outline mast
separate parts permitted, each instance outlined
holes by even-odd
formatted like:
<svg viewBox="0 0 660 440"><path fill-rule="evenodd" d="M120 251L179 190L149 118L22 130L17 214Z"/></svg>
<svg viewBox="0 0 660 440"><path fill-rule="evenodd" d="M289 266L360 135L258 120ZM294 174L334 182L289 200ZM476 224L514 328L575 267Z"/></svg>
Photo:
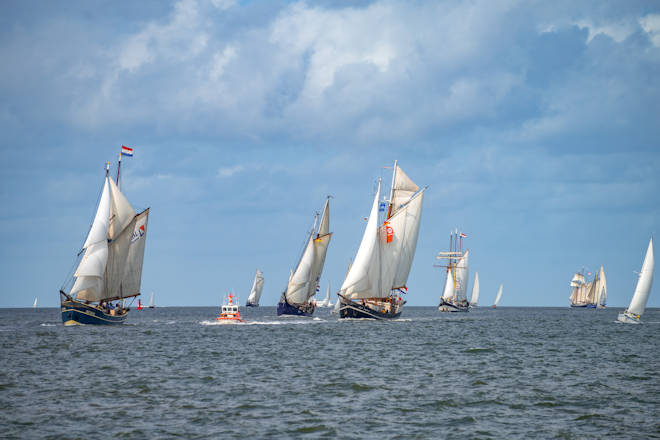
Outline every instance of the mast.
<svg viewBox="0 0 660 440"><path fill-rule="evenodd" d="M393 170L391 189L390 195L389 202L387 217L388 219L391 217L393 200L394 195L395 183L397 167L397 160L395 160Z"/></svg>
<svg viewBox="0 0 660 440"><path fill-rule="evenodd" d="M118 159L118 165L116 177L116 183L118 187L119 185L119 179L121 163L122 154L120 151Z"/></svg>

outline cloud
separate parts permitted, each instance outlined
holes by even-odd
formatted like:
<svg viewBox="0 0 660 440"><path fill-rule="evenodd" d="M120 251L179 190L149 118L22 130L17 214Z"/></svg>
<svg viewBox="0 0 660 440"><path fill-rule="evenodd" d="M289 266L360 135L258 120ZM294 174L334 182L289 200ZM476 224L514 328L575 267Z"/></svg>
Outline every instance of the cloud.
<svg viewBox="0 0 660 440"><path fill-rule="evenodd" d="M218 172L218 176L222 178L226 178L231 177L235 175L244 171L245 171L245 167L242 165L234 165L236 166L228 167L224 167L220 168Z"/></svg>
<svg viewBox="0 0 660 440"><path fill-rule="evenodd" d="M655 47L660 47L660 14L649 14L639 19L640 25L644 31L648 34L651 41Z"/></svg>

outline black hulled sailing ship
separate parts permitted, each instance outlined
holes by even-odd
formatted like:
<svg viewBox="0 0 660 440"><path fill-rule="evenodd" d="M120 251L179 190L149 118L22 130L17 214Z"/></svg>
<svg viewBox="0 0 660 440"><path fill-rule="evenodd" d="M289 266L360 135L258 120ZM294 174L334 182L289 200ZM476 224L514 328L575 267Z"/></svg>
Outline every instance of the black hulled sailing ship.
<svg viewBox="0 0 660 440"><path fill-rule="evenodd" d="M422 205L425 188L421 190L403 171L395 161L391 191L389 200L380 200L381 184L379 180L368 221L360 246L338 294L338 308L340 318L392 319L399 317L406 301L402 297L407 291L406 285L416 248L421 217Z"/></svg>
<svg viewBox="0 0 660 440"><path fill-rule="evenodd" d="M316 303L312 298L316 293L326 257L327 250L332 234L329 230L329 196L326 201L317 229L319 217L316 213L314 224L306 242L304 250L295 269L291 274L286 288L282 295L277 307L278 316L282 315L305 316L312 316L316 307Z"/></svg>
<svg viewBox="0 0 660 440"><path fill-rule="evenodd" d="M139 296L146 237L149 208L137 214L115 182L109 175L109 162L105 169L105 177L95 217L82 249L78 255L83 254L73 275L60 290L61 312L64 325L90 324L101 325L122 324L126 319L130 308L125 305L125 300ZM119 182L119 166L116 180ZM68 284L73 286L66 291Z"/></svg>

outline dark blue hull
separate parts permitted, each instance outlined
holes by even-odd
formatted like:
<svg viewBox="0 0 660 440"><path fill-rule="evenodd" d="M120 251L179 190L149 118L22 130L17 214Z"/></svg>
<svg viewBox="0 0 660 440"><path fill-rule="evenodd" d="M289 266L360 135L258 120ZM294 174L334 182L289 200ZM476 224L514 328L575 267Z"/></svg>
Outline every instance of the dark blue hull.
<svg viewBox="0 0 660 440"><path fill-rule="evenodd" d="M570 307L573 308L586 308L589 306L586 304L570 304Z"/></svg>
<svg viewBox="0 0 660 440"><path fill-rule="evenodd" d="M441 301L438 307L439 311L444 312L469 312L470 306L467 302L461 304L457 304L445 301L441 297Z"/></svg>
<svg viewBox="0 0 660 440"><path fill-rule="evenodd" d="M112 315L101 310L97 306L89 305L73 300L66 300L61 303L62 322L66 325L115 325L122 324L127 318L127 311L121 315Z"/></svg>
<svg viewBox="0 0 660 440"><path fill-rule="evenodd" d="M259 307L259 304L247 303L246 302L246 307Z"/></svg>
<svg viewBox="0 0 660 440"><path fill-rule="evenodd" d="M308 307L304 309L293 305L286 302L279 302L277 308L277 315L279 316L283 315L300 316L312 316L315 309L315 306Z"/></svg>

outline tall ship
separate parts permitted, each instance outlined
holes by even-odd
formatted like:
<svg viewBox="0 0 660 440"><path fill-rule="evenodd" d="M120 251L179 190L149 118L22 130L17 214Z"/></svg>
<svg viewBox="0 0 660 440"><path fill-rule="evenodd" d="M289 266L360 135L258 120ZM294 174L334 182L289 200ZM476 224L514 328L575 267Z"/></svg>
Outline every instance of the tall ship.
<svg viewBox="0 0 660 440"><path fill-rule="evenodd" d="M338 294L339 318L391 319L400 316L403 306L406 302L402 297L407 291L406 283L409 275L417 244L424 192L426 188L420 189L403 171L395 161L389 200L385 199L381 200L381 180L379 179L366 227L358 250Z"/></svg>
<svg viewBox="0 0 660 440"><path fill-rule="evenodd" d="M447 260L446 265L440 265L446 268L446 280L445 284L438 308L440 312L468 312L470 303L467 300L468 266L469 250L463 252L462 247L462 239L468 236L463 233L457 231L450 233L450 250L447 252L440 252L435 259L443 259Z"/></svg>
<svg viewBox="0 0 660 440"><path fill-rule="evenodd" d="M621 322L635 324L641 323L641 317L645 311L648 298L652 287L654 267L654 259L653 238L651 237L638 279L636 287L630 304L626 310L618 315L617 319Z"/></svg>
<svg viewBox="0 0 660 440"><path fill-rule="evenodd" d="M118 187L121 154L115 182L109 175L109 163L106 164L104 180L95 216L87 237L78 256L82 255L73 274L60 289L61 310L63 325L94 324L98 325L121 324L126 320L130 308L125 306L125 300L140 296L140 290L149 208L137 214ZM122 155L132 156L132 150L122 146Z"/></svg>
<svg viewBox="0 0 660 440"><path fill-rule="evenodd" d="M329 197L328 197L319 221L319 214L316 214L313 227L307 238L305 247L295 269L291 274L286 288L282 295L277 307L278 316L282 315L305 316L312 316L317 305L312 299L317 290L324 264L328 247L332 234L329 230Z"/></svg>
<svg viewBox="0 0 660 440"><path fill-rule="evenodd" d="M493 306L492 307L496 309L502 297L503 291L503 286L501 283L500 285L496 294L496 295Z"/></svg>
<svg viewBox="0 0 660 440"><path fill-rule="evenodd" d="M480 289L478 272L476 272L475 275L471 296L469 302L469 307L472 308L476 308L478 304L479 295Z"/></svg>
<svg viewBox="0 0 660 440"><path fill-rule="evenodd" d="M569 300L570 307L577 308L605 308L607 293L606 279L603 266L601 265L600 270L594 277L592 281L587 282L585 277L584 270L575 273L570 283L571 293Z"/></svg>
<svg viewBox="0 0 660 440"><path fill-rule="evenodd" d="M264 282L263 273L257 268L250 293L246 303L246 307L258 307L261 295Z"/></svg>

